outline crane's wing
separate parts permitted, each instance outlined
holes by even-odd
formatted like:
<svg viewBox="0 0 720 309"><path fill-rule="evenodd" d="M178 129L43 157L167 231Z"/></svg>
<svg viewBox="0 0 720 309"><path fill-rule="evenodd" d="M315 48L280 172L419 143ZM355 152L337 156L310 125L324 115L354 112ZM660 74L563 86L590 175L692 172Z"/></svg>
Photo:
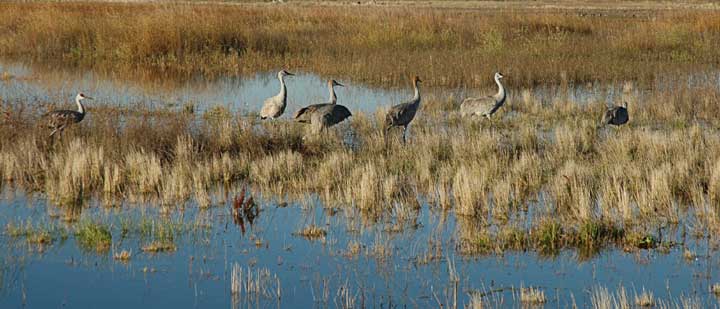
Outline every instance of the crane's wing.
<svg viewBox="0 0 720 309"><path fill-rule="evenodd" d="M343 121L352 115L350 111L345 106L339 105L333 105L329 111L324 114L325 120L328 126L332 126Z"/></svg>
<svg viewBox="0 0 720 309"><path fill-rule="evenodd" d="M460 110L462 116L478 115L481 116L486 114L492 111L496 104L495 100L491 95L486 97L474 98L468 98L464 100L461 104Z"/></svg>
<svg viewBox="0 0 720 309"><path fill-rule="evenodd" d="M47 113L46 116L48 119L48 128L55 128L75 122L76 117L75 115L76 111L66 110L58 110Z"/></svg>
<svg viewBox="0 0 720 309"><path fill-rule="evenodd" d="M297 111L293 116L294 119L299 122L304 123L308 123L311 121L311 117L313 113L314 113L319 109L325 106L331 105L333 104L326 103L323 103L319 104L315 104L304 107Z"/></svg>
<svg viewBox="0 0 720 309"><path fill-rule="evenodd" d="M277 102L277 98L275 97L271 97L267 99L266 99L260 112L260 114L261 118L266 119L264 118L276 117L276 116L280 109L279 102Z"/></svg>
<svg viewBox="0 0 720 309"><path fill-rule="evenodd" d="M402 103L391 107L386 116L386 117L385 125L387 126L399 124L401 119L405 118L403 117L404 113L409 110L409 107L410 103Z"/></svg>

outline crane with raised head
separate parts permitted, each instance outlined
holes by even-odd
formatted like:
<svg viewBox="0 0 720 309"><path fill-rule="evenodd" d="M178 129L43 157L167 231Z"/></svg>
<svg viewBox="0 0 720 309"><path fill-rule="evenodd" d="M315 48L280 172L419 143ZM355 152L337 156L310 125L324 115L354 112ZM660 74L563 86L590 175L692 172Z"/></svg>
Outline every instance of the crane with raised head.
<svg viewBox="0 0 720 309"><path fill-rule="evenodd" d="M261 119L274 119L280 117L284 112L287 105L287 90L284 79L285 76L292 76L295 75L285 70L277 72L277 77L280 82L280 92L276 95L265 100L262 108L260 114Z"/></svg>

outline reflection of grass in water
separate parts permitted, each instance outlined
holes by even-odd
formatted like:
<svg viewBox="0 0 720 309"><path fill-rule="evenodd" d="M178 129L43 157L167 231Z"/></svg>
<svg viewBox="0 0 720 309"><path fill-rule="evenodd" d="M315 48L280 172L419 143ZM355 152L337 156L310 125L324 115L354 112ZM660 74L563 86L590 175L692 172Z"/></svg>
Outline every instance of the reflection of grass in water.
<svg viewBox="0 0 720 309"><path fill-rule="evenodd" d="M360 243L356 241L352 241L348 243L347 248L344 255L349 258L357 257L361 252L363 245Z"/></svg>
<svg viewBox="0 0 720 309"><path fill-rule="evenodd" d="M277 275L270 272L267 268L253 269L250 267L244 268L235 262L232 267L231 276L231 296L233 304L252 304L259 305L262 300L275 299L279 303L282 297L282 292L280 279Z"/></svg>

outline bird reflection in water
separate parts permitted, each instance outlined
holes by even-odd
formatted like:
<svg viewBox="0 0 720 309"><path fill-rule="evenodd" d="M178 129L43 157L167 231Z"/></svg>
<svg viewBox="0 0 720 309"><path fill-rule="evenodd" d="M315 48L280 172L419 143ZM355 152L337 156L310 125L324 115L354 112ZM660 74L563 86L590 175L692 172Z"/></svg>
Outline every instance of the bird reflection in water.
<svg viewBox="0 0 720 309"><path fill-rule="evenodd" d="M252 196L249 196L246 200L246 187L243 187L241 193L235 197L233 204L232 215L234 224L240 227L243 234L245 234L246 230L245 223L246 221L251 226L259 214L259 210Z"/></svg>

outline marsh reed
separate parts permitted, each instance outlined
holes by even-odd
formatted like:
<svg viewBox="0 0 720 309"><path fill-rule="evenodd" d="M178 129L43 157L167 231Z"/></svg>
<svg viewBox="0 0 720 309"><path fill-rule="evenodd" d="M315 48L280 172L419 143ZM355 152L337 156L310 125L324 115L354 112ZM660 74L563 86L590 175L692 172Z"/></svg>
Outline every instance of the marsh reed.
<svg viewBox="0 0 720 309"><path fill-rule="evenodd" d="M164 78L190 78L198 74L211 77L253 73L287 67L384 87L404 85L407 75L420 74L427 86L490 86L493 81L485 79L485 72L501 71L512 77L505 81L512 87L527 87L551 83L582 84L589 82L611 82L634 80L639 85L650 85L669 76L716 67L720 52L716 47L720 39L720 13L714 10L701 10L680 7L669 10L655 6L634 11L621 10L588 14L588 10L544 8L491 8L472 10L450 7L356 6L256 5L120 3L71 2L51 3L0 3L0 56L30 59L41 62L58 62L82 68L90 67L125 74L135 80L138 68L149 68Z"/></svg>

